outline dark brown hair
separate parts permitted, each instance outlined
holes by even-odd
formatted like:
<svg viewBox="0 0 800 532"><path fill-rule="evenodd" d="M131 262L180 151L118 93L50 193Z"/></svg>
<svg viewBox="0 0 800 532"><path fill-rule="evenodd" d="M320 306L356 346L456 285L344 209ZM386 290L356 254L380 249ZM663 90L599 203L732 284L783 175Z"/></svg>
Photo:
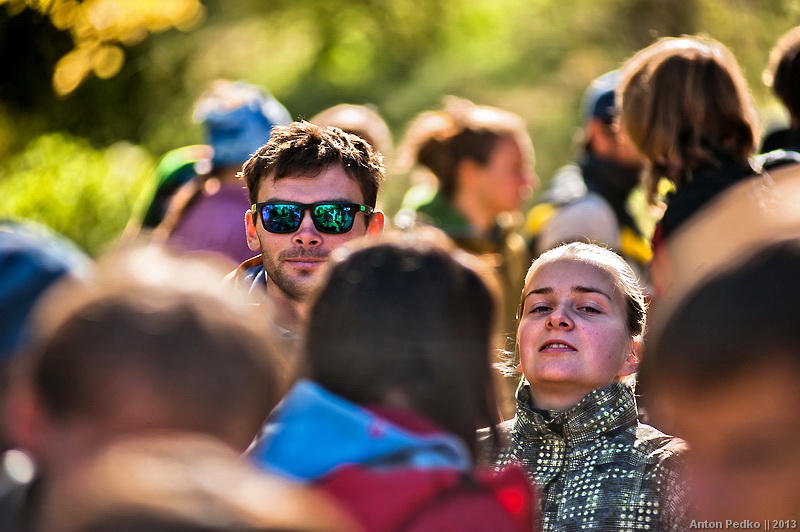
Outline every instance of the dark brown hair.
<svg viewBox="0 0 800 532"><path fill-rule="evenodd" d="M764 75L764 80L767 85L772 87L775 93L789 112L794 122L800 122L800 25L790 30L780 38L770 52L769 62Z"/></svg>
<svg viewBox="0 0 800 532"><path fill-rule="evenodd" d="M206 262L196 258L172 256L156 248L145 248L118 253L101 260L91 280L62 287L43 303L37 318L39 335L21 359L20 373L32 384L52 419L87 419L114 432L137 432L140 428L186 430L213 435L242 450L248 445L284 390L284 372L277 357L271 352L263 323L251 315L252 311L222 280L227 269L215 262Z"/></svg>
<svg viewBox="0 0 800 532"><path fill-rule="evenodd" d="M333 165L341 165L348 176L357 182L367 205L375 207L379 186L385 175L382 155L371 147L369 143L357 136L343 131L335 127L325 127L304 121L292 123L288 126L274 126L269 141L263 146L244 164L240 177L246 182L250 203L257 203L261 183L267 179L276 180L289 177L313 177Z"/></svg>
<svg viewBox="0 0 800 532"><path fill-rule="evenodd" d="M406 399L411 408L464 440L474 454L476 429L488 425L493 428L499 420L493 385L490 350L496 310L495 294L479 272L438 246L414 240L378 243L355 251L334 266L311 311L305 352L309 376L328 390L358 404L386 404L390 396L397 394Z"/></svg>

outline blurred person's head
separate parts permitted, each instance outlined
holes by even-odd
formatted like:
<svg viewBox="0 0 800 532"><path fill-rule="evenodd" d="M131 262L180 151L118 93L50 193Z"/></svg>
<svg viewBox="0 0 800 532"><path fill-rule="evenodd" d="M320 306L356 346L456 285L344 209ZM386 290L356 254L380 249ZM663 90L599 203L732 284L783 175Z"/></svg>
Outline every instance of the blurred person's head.
<svg viewBox="0 0 800 532"><path fill-rule="evenodd" d="M497 316L496 288L475 263L475 259L460 251L451 251L434 239L415 237L404 240L385 241L356 250L336 262L311 309L306 348L306 370L309 377L333 393L362 405L388 405L408 408L432 420L445 430L460 436L474 452L474 432L479 427L495 425L498 417L490 365L492 336Z"/></svg>
<svg viewBox="0 0 800 532"><path fill-rule="evenodd" d="M770 52L768 65L764 73L764 79L767 85L771 87L776 95L789 112L792 127L800 126L800 25L790 30L780 38Z"/></svg>
<svg viewBox="0 0 800 532"><path fill-rule="evenodd" d="M417 164L426 168L437 178L439 191L454 204L468 203L480 212L481 217L493 220L499 213L518 211L536 183L532 168L534 155L532 143L522 118L514 113L493 107L476 105L468 100L451 97L446 100L444 109L422 113L410 125L403 141L402 151Z"/></svg>
<svg viewBox="0 0 800 532"><path fill-rule="evenodd" d="M310 118L309 122L322 126L330 126L337 127L348 133L355 134L368 142L377 151L383 155L385 159L391 158L393 149L393 141L390 129L378 112L371 105L359 105L342 103L327 108Z"/></svg>
<svg viewBox="0 0 800 532"><path fill-rule="evenodd" d="M796 443L800 437L800 386L800 333L797 326L800 315L794 302L800 295L800 240L794 239L757 248L742 262L713 274L694 288L667 316L655 315L653 332L642 367L641 378L647 392L648 409L654 422L687 441L691 449L688 466L695 493L696 517L701 519L763 522L781 516L795 520L800 503L800 459Z"/></svg>
<svg viewBox="0 0 800 532"><path fill-rule="evenodd" d="M5 362L24 345L30 333L26 325L30 312L38 300L52 284L66 276L79 277L87 274L91 263L89 258L70 241L42 226L24 222L0 220L0 316L0 364Z"/></svg>
<svg viewBox="0 0 800 532"><path fill-rule="evenodd" d="M585 122L583 129L584 150L588 154L600 159L605 160L626 168L640 169L644 166L641 157L633 146L619 123L619 109L616 103L615 95L620 79L620 70L614 70L599 77L592 82L585 92L583 100L582 109ZM631 187L637 183L632 182Z"/></svg>
<svg viewBox="0 0 800 532"><path fill-rule="evenodd" d="M46 522L57 522L61 532L238 532L297 531L342 532L356 529L352 522L325 496L311 489L259 471L221 442L201 435L166 434L156 437L136 436L119 440L108 446L70 480L70 490L61 501L63 507L53 510Z"/></svg>
<svg viewBox="0 0 800 532"><path fill-rule="evenodd" d="M36 311L35 336L12 370L9 407L9 431L21 448L30 452L45 471L68 469L93 452L94 447L123 434L156 432L162 430L194 432L215 436L235 449L244 451L283 392L283 369L271 351L264 321L253 316L251 307L221 281L228 270L225 263L185 256L175 256L152 246L113 253L100 260L93 276L83 283L64 283L42 300Z"/></svg>
<svg viewBox="0 0 800 532"><path fill-rule="evenodd" d="M238 81L221 80L215 80L201 96L195 105L194 120L202 124L205 132L206 140L213 150L212 161L213 168L239 167L245 162L269 139L272 128L277 125L286 125L292 121L288 112L265 88Z"/></svg>
<svg viewBox="0 0 800 532"><path fill-rule="evenodd" d="M242 177L246 182L252 209L246 216L247 239L251 249L262 253L263 264L269 278L267 293L273 299L304 301L317 282L320 272L333 249L360 236L381 234L385 215L375 209L378 190L385 173L382 156L361 138L333 127L323 127L306 122L297 122L287 126L274 128L271 139L243 166Z"/></svg>
<svg viewBox="0 0 800 532"><path fill-rule="evenodd" d="M533 263L526 276L520 307L517 339L520 362L519 368L530 385L534 406L545 409L562 410L569 408L591 392L635 374L639 364L641 338L644 332L646 313L645 297L636 275L624 259L609 249L590 243L574 242L543 252Z"/></svg>
<svg viewBox="0 0 800 532"><path fill-rule="evenodd" d="M658 179L665 177L672 181L678 189L691 178L692 171L698 167L719 165L718 156L723 154L745 167L759 142L758 121L746 81L732 52L719 42L705 37L661 38L637 53L623 67L619 93L621 100L621 122L631 141L648 163L648 171L645 177L645 188L649 201L656 202Z"/></svg>
<svg viewBox="0 0 800 532"><path fill-rule="evenodd" d="M89 273L91 260L70 241L44 227L25 222L0 220L0 404L3 400L6 388L8 370L17 354L25 347L31 336L29 317L34 306L53 284L67 278L77 280ZM4 431L0 427L0 452L8 446Z"/></svg>

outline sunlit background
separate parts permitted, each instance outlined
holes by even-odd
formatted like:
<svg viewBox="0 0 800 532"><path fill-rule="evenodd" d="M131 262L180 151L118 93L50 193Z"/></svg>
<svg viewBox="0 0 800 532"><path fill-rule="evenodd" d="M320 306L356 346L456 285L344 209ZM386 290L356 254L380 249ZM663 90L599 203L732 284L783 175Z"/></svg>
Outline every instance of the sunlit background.
<svg viewBox="0 0 800 532"><path fill-rule="evenodd" d="M171 148L203 141L200 127L191 121L192 103L213 78L241 79L267 87L295 118L306 118L335 103L372 104L387 120L397 140L416 113L440 106L444 95L453 94L513 111L526 118L537 153L536 171L544 182L575 154L573 136L580 122L580 95L590 80L613 68L656 37L704 32L730 46L741 62L768 130L786 119L760 78L771 46L786 30L800 23L800 2L787 0L202 0L0 0L0 215L43 221L94 255L119 236L148 185L154 161ZM383 201L389 210L398 205L405 181L388 179Z"/></svg>

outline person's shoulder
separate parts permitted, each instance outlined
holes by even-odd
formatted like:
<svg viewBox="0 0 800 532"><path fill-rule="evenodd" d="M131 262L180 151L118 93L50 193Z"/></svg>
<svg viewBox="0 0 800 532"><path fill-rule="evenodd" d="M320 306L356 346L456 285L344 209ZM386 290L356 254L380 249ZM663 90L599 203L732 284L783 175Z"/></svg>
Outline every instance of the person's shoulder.
<svg viewBox="0 0 800 532"><path fill-rule="evenodd" d="M787 165L800 163L800 152L782 149L777 149L760 154L755 157L754 166L760 172L773 169Z"/></svg>
<svg viewBox="0 0 800 532"><path fill-rule="evenodd" d="M613 209L606 199L594 192L587 192L585 195L566 205L561 209L560 214L565 216L574 215L587 215L591 216L595 215L602 216L614 216Z"/></svg>
<svg viewBox="0 0 800 532"><path fill-rule="evenodd" d="M684 472L685 458L689 448L686 442L680 438L668 435L651 426L640 423L637 429L637 439L636 446L648 455L642 482L651 489L660 507L659 530L685 530L687 523L687 514L689 490Z"/></svg>
<svg viewBox="0 0 800 532"><path fill-rule="evenodd" d="M639 423L636 429L636 445L642 452L646 454L650 461L655 462L675 461L680 462L689 448L687 443L682 439L678 437L669 435L664 433L652 426L643 423Z"/></svg>
<svg viewBox="0 0 800 532"><path fill-rule="evenodd" d="M492 432L489 427L479 429L476 434L478 463L483 466L501 465L507 461L503 457L504 452L510 448L511 435L514 427L515 419L513 418L497 425L497 442L495 436Z"/></svg>
<svg viewBox="0 0 800 532"><path fill-rule="evenodd" d="M263 270L263 262L262 255L259 254L243 262L234 270L226 276L226 281L231 282L235 284L244 283L251 281Z"/></svg>
<svg viewBox="0 0 800 532"><path fill-rule="evenodd" d="M786 127L774 130L771 131L764 136L761 147L761 151L765 153L775 150L791 148L794 148L796 143L798 130Z"/></svg>
<svg viewBox="0 0 800 532"><path fill-rule="evenodd" d="M515 421L515 418L513 418L502 422L497 425L497 434L501 439L506 438L510 435L513 429ZM494 437L490 427L483 427L485 428L478 429L476 434L479 445L484 445L482 444L490 445L493 441Z"/></svg>
<svg viewBox="0 0 800 532"><path fill-rule="evenodd" d="M415 531L449 529L464 531L481 531L485 530L508 531L530 530L535 521L534 489L520 467L513 465L499 470L480 470L449 491L440 494L435 504L419 518L409 530Z"/></svg>
<svg viewBox="0 0 800 532"><path fill-rule="evenodd" d="M10 479L4 472L0 474L0 530L6 531L27 530L31 523L29 522L36 514L40 500L41 490L41 482L37 479L30 482L20 482Z"/></svg>
<svg viewBox="0 0 800 532"><path fill-rule="evenodd" d="M573 163L564 166L558 169L555 173L549 184L548 189L544 195L544 201L559 204L568 204L579 200L587 194L588 189L584 180L582 171L579 165Z"/></svg>

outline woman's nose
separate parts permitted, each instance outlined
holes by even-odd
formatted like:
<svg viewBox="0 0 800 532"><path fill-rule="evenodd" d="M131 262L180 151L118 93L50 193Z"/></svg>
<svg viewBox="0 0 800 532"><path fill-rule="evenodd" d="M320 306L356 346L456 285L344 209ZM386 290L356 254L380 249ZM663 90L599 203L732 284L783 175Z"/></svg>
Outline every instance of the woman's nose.
<svg viewBox="0 0 800 532"><path fill-rule="evenodd" d="M560 306L554 309L548 316L546 323L547 328L556 329L562 328L568 330L573 327L573 321L567 310Z"/></svg>

